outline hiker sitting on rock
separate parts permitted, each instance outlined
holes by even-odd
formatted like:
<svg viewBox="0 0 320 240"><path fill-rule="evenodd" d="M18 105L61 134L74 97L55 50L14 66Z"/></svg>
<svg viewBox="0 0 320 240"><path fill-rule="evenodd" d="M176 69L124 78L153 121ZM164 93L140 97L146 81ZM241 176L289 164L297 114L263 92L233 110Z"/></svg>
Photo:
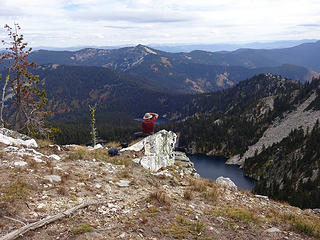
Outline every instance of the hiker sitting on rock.
<svg viewBox="0 0 320 240"><path fill-rule="evenodd" d="M145 137L154 134L155 125L156 121L159 116L158 114L154 113L145 113L144 118L143 116L142 127L142 132L135 133L135 136L138 137Z"/></svg>
<svg viewBox="0 0 320 240"><path fill-rule="evenodd" d="M154 133L155 125L157 119L159 115L155 113L145 113L144 118L143 116L142 126L143 134L148 135L150 135Z"/></svg>

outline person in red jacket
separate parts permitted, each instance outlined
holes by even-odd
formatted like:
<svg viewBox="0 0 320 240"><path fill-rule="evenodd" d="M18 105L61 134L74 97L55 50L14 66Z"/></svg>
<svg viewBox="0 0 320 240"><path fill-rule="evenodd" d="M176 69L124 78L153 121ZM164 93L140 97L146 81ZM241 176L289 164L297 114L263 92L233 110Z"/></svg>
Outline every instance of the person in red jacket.
<svg viewBox="0 0 320 240"><path fill-rule="evenodd" d="M155 125L156 121L159 116L158 114L154 113L145 113L144 118L143 116L142 126L143 134L146 135L150 135L154 133Z"/></svg>

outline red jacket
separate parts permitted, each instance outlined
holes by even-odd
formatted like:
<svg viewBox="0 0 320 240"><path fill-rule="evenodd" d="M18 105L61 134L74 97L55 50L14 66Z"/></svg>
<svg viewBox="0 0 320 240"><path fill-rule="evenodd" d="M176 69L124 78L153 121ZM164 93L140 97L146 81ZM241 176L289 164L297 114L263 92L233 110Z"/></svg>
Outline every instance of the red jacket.
<svg viewBox="0 0 320 240"><path fill-rule="evenodd" d="M153 133L155 128L155 123L157 118L155 117L150 118L152 119L143 120L142 123L142 127L143 133Z"/></svg>

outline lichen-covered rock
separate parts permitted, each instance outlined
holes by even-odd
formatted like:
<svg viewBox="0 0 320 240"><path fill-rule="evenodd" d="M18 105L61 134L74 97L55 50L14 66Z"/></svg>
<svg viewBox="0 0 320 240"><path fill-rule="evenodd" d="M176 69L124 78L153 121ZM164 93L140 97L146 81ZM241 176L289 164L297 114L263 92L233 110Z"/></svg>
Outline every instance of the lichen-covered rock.
<svg viewBox="0 0 320 240"><path fill-rule="evenodd" d="M231 189L237 190L237 186L235 184L230 178L226 178L222 176L221 176L217 178L216 181L218 183L226 186Z"/></svg>
<svg viewBox="0 0 320 240"><path fill-rule="evenodd" d="M174 132L163 130L158 132L145 138L132 146L121 150L122 151L144 151L144 156L140 158L137 162L139 162L144 168L149 169L153 171L156 171L163 167L170 166L174 164L174 147L176 142L177 136Z"/></svg>

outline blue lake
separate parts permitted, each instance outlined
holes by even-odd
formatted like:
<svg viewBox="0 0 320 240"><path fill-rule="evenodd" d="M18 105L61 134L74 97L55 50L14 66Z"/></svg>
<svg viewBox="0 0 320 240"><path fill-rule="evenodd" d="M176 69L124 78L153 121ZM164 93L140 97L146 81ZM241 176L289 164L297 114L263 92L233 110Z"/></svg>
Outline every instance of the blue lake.
<svg viewBox="0 0 320 240"><path fill-rule="evenodd" d="M251 191L254 187L255 183L255 180L244 176L242 170L238 166L232 165L226 165L225 162L227 159L223 157L214 157L208 156L201 154L188 154L188 156L193 163L196 170L201 177L210 179L214 180L221 176L230 178L237 186L237 188Z"/></svg>

